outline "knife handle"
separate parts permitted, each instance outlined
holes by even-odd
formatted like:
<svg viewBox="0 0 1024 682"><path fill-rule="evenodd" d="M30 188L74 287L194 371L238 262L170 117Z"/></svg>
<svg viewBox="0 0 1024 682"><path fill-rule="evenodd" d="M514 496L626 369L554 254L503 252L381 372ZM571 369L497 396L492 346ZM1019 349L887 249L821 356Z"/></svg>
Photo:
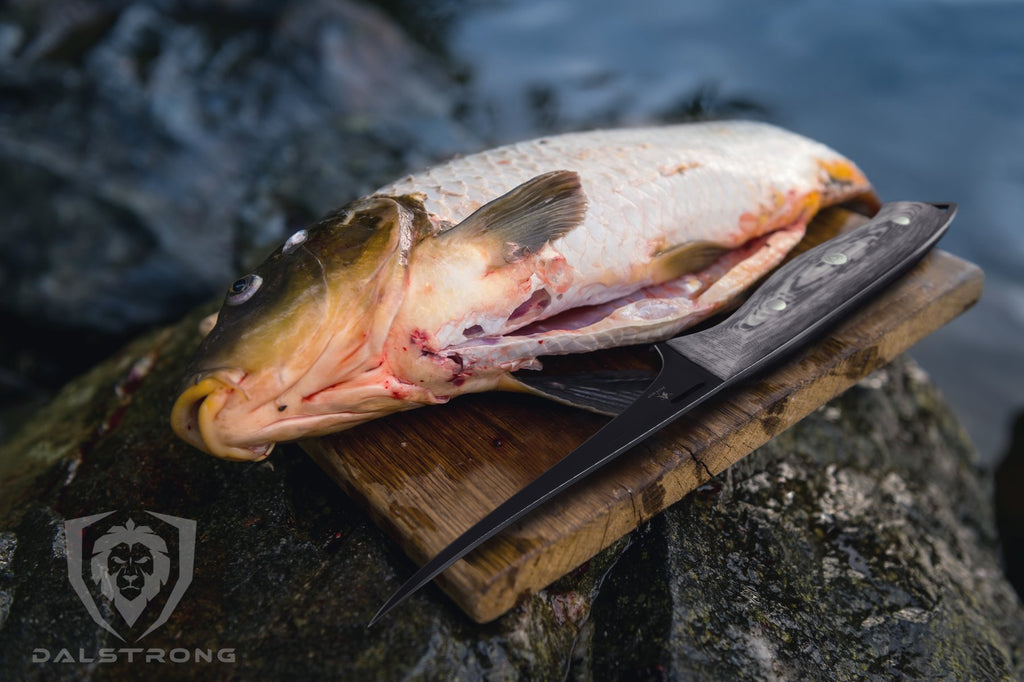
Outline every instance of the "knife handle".
<svg viewBox="0 0 1024 682"><path fill-rule="evenodd" d="M926 254L946 231L956 212L956 204L931 204L916 202L893 202L884 204L876 216L869 221L802 254L772 274L739 309L723 322L704 331L676 338L665 342L674 349L726 381L732 381L749 375L778 360L833 324L904 273Z"/></svg>

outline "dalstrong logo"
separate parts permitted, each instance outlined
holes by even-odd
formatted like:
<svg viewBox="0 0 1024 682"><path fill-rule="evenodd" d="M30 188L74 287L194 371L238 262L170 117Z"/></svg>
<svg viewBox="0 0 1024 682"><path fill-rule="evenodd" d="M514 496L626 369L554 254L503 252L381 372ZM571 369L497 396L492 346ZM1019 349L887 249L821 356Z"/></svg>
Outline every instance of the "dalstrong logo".
<svg viewBox="0 0 1024 682"><path fill-rule="evenodd" d="M166 622L180 601L192 580L195 548L196 523L192 520L146 511L145 515L110 512L65 521L69 580L94 621L123 641L138 641Z"/></svg>

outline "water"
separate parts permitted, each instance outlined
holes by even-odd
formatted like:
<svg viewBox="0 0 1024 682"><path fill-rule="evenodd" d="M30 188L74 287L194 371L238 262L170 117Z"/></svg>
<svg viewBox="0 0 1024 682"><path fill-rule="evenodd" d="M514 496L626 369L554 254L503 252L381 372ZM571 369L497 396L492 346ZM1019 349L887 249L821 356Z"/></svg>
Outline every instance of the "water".
<svg viewBox="0 0 1024 682"><path fill-rule="evenodd" d="M468 76L470 123L499 143L555 130L649 122L696 111L761 118L824 141L858 162L875 184L883 199L956 201L961 212L941 247L984 267L987 289L977 307L915 348L913 354L931 374L963 420L987 464L993 464L1005 447L1012 414L1024 408L1024 123L1024 1L869 0L842 4L801 0L768 2L675 0L510 0L502 2L460 4L443 38L445 50Z"/></svg>

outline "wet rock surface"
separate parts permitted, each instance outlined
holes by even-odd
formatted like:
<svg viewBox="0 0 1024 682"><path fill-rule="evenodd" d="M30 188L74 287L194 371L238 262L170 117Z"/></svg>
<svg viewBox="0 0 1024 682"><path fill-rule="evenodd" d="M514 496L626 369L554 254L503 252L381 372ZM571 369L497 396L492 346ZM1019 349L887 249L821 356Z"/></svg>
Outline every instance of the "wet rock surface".
<svg viewBox="0 0 1024 682"><path fill-rule="evenodd" d="M298 227L412 168L467 148L468 135L452 118L456 88L438 62L377 10L354 2L228 2L84 0L22 1L0 6L0 201L5 208L0 238L0 323L19 332L0 339L0 404L28 403L98 361L139 330L174 320L218 292ZM10 431L0 420L0 438Z"/></svg>
<svg viewBox="0 0 1024 682"><path fill-rule="evenodd" d="M14 290L6 305L67 323L116 331L154 322L155 312L182 314L181 300L218 291L234 273L297 227L425 159L459 150L464 141L450 118L450 88L440 70L382 15L354 3L290 2L195 3L183 1L154 3L80 2L8 7L5 26L11 38L0 80L4 104L0 111L0 164L3 168L5 205L17 207L0 250L8 290ZM58 258L56 251L72 250L76 258Z"/></svg>
<svg viewBox="0 0 1024 682"><path fill-rule="evenodd" d="M364 679L765 679L932 677L991 679L1021 677L1024 613L998 564L994 523L987 501L990 481L979 472L964 434L918 369L903 360L868 379L568 576L487 626L472 624L435 588L424 589L378 627L364 627L377 608L413 569L410 563L299 449L284 447L262 464L217 461L174 439L166 421L183 362L195 346L200 309L176 327L144 337L73 383L0 449L0 679L325 679L347 676ZM196 521L195 578L167 622L139 642L122 642L93 621L69 582L64 521L114 510L142 515L145 509ZM129 661L82 663L102 650L133 646L193 656L196 649L213 651L214 662L165 663ZM72 662L32 662L42 648L53 660L65 648ZM107 619L118 617L105 599L95 597ZM231 650L233 662L217 662L223 650Z"/></svg>

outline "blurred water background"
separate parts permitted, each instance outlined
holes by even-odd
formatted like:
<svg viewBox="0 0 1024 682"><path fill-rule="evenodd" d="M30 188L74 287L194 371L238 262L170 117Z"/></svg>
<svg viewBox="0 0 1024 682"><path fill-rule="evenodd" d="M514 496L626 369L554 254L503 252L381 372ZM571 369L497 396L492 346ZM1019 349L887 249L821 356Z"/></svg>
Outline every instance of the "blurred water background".
<svg viewBox="0 0 1024 682"><path fill-rule="evenodd" d="M861 0L850 2L719 0L474 0L280 3L258 0L125 2L21 0L0 5L0 250L2 401L19 418L72 372L80 370L141 329L168 321L221 290L259 252L318 214L400 174L454 154L557 131L714 117L745 117L766 120L826 142L859 163L884 199L958 201L961 213L941 246L984 267L986 292L976 308L917 347L913 352L953 404L990 467L1007 446L1012 415L1024 408L1024 4L1015 0Z"/></svg>
<svg viewBox="0 0 1024 682"><path fill-rule="evenodd" d="M762 118L826 142L860 163L884 200L948 200L960 203L959 217L940 247L981 265L987 275L984 297L977 307L912 351L933 377L962 418L988 464L1007 446L1011 415L1024 407L1024 3L1004 0L863 0L845 3L790 0L784 2L643 0L625 3L612 0L519 0L475 5L454 21L445 43L455 61L466 69L477 107L473 114L495 139L514 140L548 129L639 123L692 112Z"/></svg>

